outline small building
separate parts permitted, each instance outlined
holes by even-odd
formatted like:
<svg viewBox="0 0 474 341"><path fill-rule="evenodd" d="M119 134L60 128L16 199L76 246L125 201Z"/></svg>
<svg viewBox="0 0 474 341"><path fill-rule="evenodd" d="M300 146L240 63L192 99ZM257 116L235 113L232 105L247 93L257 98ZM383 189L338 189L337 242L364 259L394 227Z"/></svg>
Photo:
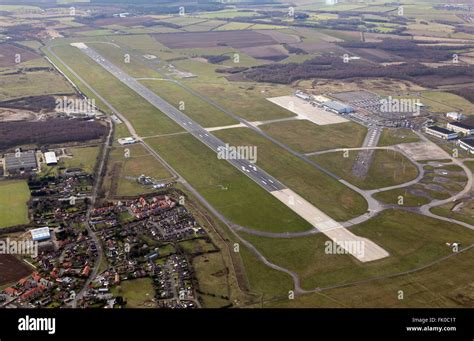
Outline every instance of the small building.
<svg viewBox="0 0 474 341"><path fill-rule="evenodd" d="M469 136L474 134L474 126L459 122L450 122L447 124L447 128L457 133L461 133L466 136Z"/></svg>
<svg viewBox="0 0 474 341"><path fill-rule="evenodd" d="M298 90L295 94L295 96L301 99L308 101L311 99L311 96L303 92L299 91Z"/></svg>
<svg viewBox="0 0 474 341"><path fill-rule="evenodd" d="M458 142L458 143L460 147L461 148L467 151L472 154L474 154L474 138L471 138L467 139L463 139Z"/></svg>
<svg viewBox="0 0 474 341"><path fill-rule="evenodd" d="M6 169L8 173L12 175L25 173L29 173L37 171L38 167L37 162L36 155L35 151L20 151L16 153L5 154L5 159Z"/></svg>
<svg viewBox="0 0 474 341"><path fill-rule="evenodd" d="M51 238L49 227L41 227L43 228L38 228L30 230L30 231L32 238L33 241L42 241L47 240Z"/></svg>
<svg viewBox="0 0 474 341"><path fill-rule="evenodd" d="M328 108L330 110L339 114L347 114L355 111L354 110L352 107L351 107L343 103L336 101L328 101L323 103L324 107Z"/></svg>
<svg viewBox="0 0 474 341"><path fill-rule="evenodd" d="M130 137L125 137L127 138L122 138L118 139L118 143L121 145L128 145L133 144L137 142L134 138Z"/></svg>
<svg viewBox="0 0 474 341"><path fill-rule="evenodd" d="M464 119L464 115L461 114L456 112L449 112L447 113L446 114L446 118L450 119L451 120L459 121L463 119Z"/></svg>
<svg viewBox="0 0 474 341"><path fill-rule="evenodd" d="M57 165L58 161L55 152L47 152L43 154L45 155L44 156L45 162L48 166Z"/></svg>
<svg viewBox="0 0 474 341"><path fill-rule="evenodd" d="M425 132L430 135L440 138L448 140L459 138L457 133L441 127L435 126L430 126L425 128Z"/></svg>

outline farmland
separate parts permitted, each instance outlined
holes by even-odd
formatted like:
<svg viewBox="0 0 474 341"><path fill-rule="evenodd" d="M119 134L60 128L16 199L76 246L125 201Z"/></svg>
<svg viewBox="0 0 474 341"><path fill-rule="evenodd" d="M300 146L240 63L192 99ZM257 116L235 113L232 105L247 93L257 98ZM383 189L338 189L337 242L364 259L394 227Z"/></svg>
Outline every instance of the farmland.
<svg viewBox="0 0 474 341"><path fill-rule="evenodd" d="M30 197L30 193L27 185L25 181L2 181L0 184L0 228L23 224L25 224L29 222L27 203Z"/></svg>
<svg viewBox="0 0 474 341"><path fill-rule="evenodd" d="M6 255L2 254L0 257L0 290L6 285L14 282L24 277L28 276L32 272L32 268L22 261L18 259L12 255Z"/></svg>

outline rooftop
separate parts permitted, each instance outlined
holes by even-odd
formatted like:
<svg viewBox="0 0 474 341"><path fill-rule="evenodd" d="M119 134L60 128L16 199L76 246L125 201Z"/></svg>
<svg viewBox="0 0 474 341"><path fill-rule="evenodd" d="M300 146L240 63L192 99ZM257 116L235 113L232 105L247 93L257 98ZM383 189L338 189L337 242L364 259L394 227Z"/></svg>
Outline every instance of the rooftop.
<svg viewBox="0 0 474 341"><path fill-rule="evenodd" d="M7 169L24 168L36 168L37 166L36 156L34 151L27 151L23 152L7 154L5 156L5 160L7 168Z"/></svg>
<svg viewBox="0 0 474 341"><path fill-rule="evenodd" d="M444 128L436 126L431 126L426 128L428 129L439 132L439 133L448 134L454 134L452 133L456 134L454 132Z"/></svg>
<svg viewBox="0 0 474 341"><path fill-rule="evenodd" d="M464 123L460 122L459 122L450 122L449 125L455 126L460 128L467 129L474 129L474 126Z"/></svg>
<svg viewBox="0 0 474 341"><path fill-rule="evenodd" d="M338 111L347 110L353 110L352 107L337 101L328 101L324 103L324 105L330 108Z"/></svg>
<svg viewBox="0 0 474 341"><path fill-rule="evenodd" d="M38 228L30 230L30 232L34 241L38 241L48 239L50 238L50 234L49 227L41 227L43 228Z"/></svg>
<svg viewBox="0 0 474 341"><path fill-rule="evenodd" d="M469 146L474 148L474 138L471 138L467 139L462 139L461 142Z"/></svg>

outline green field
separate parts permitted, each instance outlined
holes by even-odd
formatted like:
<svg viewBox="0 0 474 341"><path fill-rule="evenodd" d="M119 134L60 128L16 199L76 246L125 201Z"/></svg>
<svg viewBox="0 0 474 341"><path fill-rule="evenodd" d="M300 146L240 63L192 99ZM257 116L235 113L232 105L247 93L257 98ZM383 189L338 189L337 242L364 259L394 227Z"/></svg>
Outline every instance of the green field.
<svg viewBox="0 0 474 341"><path fill-rule="evenodd" d="M328 254L324 251L327 238L322 234L289 239L275 239L255 236L242 233L243 237L257 247L269 261L294 271L298 274L301 280L302 287L306 289L336 285L373 277L392 274L413 269L427 264L453 252L445 243L460 242L465 248L474 242L474 232L461 226L415 214L403 211L389 210L381 213L369 221L353 227L351 231L357 235L368 238L382 247L389 252L390 256L386 258L368 263L361 263L350 255Z"/></svg>
<svg viewBox="0 0 474 341"><path fill-rule="evenodd" d="M247 128L237 128L217 131L216 130L215 135L231 145L236 146L256 146L257 150L257 165L275 177L287 186L313 204L334 219L340 221L348 220L353 218L366 212L368 206L364 198L336 180L328 176L320 171L312 165L294 156L282 148L253 131ZM339 205L332 205L335 201Z"/></svg>
<svg viewBox="0 0 474 341"><path fill-rule="evenodd" d="M450 93L446 92L434 91L425 91L421 93L421 102L429 107L430 111L444 114L450 111L455 111L463 113L466 115L472 115L474 108L474 104L467 100L457 95Z"/></svg>
<svg viewBox="0 0 474 341"><path fill-rule="evenodd" d="M131 196L155 191L151 186L146 187L139 184L136 180L139 176L143 175L148 176L156 180L172 179L172 174L153 156L140 144L137 144L124 147L115 147L110 154L107 176L108 180L110 177L110 182L106 182L113 188L114 195L123 196Z"/></svg>
<svg viewBox="0 0 474 341"><path fill-rule="evenodd" d="M17 225L26 224L29 222L28 213L28 207L27 203L30 198L30 192L26 181L0 181L0 228L2 228Z"/></svg>
<svg viewBox="0 0 474 341"><path fill-rule="evenodd" d="M238 124L239 122L202 99L190 93L174 82L166 81L142 81L142 83L161 97L194 120L203 127L212 127Z"/></svg>
<svg viewBox="0 0 474 341"><path fill-rule="evenodd" d="M439 308L447 308L451 307L466 308L472 307L474 296L472 277L472 263L474 259L474 250L469 250L430 267L408 275L369 282L348 287L328 290L318 293L299 296L292 300L284 299L266 303L263 307L272 308L301 308L344 307L371 308L376 307L381 308L385 307L416 308L426 307ZM403 291L403 300L398 299L399 290Z"/></svg>
<svg viewBox="0 0 474 341"><path fill-rule="evenodd" d="M368 172L365 178L361 179L352 174L352 168L356 159L357 155L360 151L350 151L347 157L343 152L339 152L327 153L311 157L321 165L335 173L351 183L363 189L371 189L382 188L395 185L402 184L414 179L418 176L418 170L415 165L411 163L408 159L398 152L385 150L374 150L373 159Z"/></svg>
<svg viewBox="0 0 474 341"><path fill-rule="evenodd" d="M33 72L24 72L19 74L5 75L0 75L0 101L8 100L30 96L38 96L55 94L60 95L72 94L74 92L69 83L55 72L41 71L37 71Z"/></svg>
<svg viewBox="0 0 474 341"><path fill-rule="evenodd" d="M463 202L462 206L458 206L459 202L451 203L436 207L433 207L431 210L432 213L442 216L458 220L469 224L474 225L474 199L470 199ZM454 212L453 210L457 205L458 207Z"/></svg>
<svg viewBox="0 0 474 341"><path fill-rule="evenodd" d="M195 239L183 241L177 244L180 248L181 248L188 254L193 254L206 253L217 250L216 248L211 242L201 238L197 238L199 239Z"/></svg>
<svg viewBox="0 0 474 341"><path fill-rule="evenodd" d="M291 88L284 86L274 85L232 82L232 83L211 76L212 83L190 80L185 82L199 93L213 100L226 109L249 121L259 121L291 117L296 116L293 113L277 105L270 102L265 98L287 95L291 92ZM219 82L217 85L216 80Z"/></svg>
<svg viewBox="0 0 474 341"><path fill-rule="evenodd" d="M94 169L99 154L100 148L99 146L94 146L90 147L79 147L67 148L67 152L73 156L70 158L60 158L58 165L62 167L69 168L82 168L85 172L92 173Z"/></svg>
<svg viewBox="0 0 474 341"><path fill-rule="evenodd" d="M281 232L306 230L312 228L309 224L294 213L287 207L232 166L227 161L217 159L217 155L207 147L199 142L194 137L187 135L175 135L148 139L147 142L202 195L212 205L234 223L259 230Z"/></svg>
<svg viewBox="0 0 474 341"><path fill-rule="evenodd" d="M168 48L149 35L141 34L143 35L118 35L110 37L109 41L115 43L116 43L120 46L142 55L146 54L150 54L154 55L163 60L167 60L176 58L181 56L179 53Z"/></svg>
<svg viewBox="0 0 474 341"><path fill-rule="evenodd" d="M222 257L220 253L210 253L193 258L192 263L197 279L200 293L199 296L206 304L202 305L206 308L212 308L221 307L229 304L229 286L227 278L228 276L228 270L224 265ZM211 300L204 298L206 297L213 296L221 299L218 300Z"/></svg>
<svg viewBox="0 0 474 341"><path fill-rule="evenodd" d="M384 203L393 204L398 204L400 197L403 197L403 206L412 207L425 205L431 201L429 198L420 195L416 195L410 192L409 189L413 189L413 187L409 187L407 188L402 188L376 193L372 196L376 199Z"/></svg>
<svg viewBox="0 0 474 341"><path fill-rule="evenodd" d="M361 146L365 136L367 129L361 125L352 122L335 124L319 126L307 120L297 120L293 121L287 121L263 125L258 127L276 139L286 144L294 150L305 153L336 148L352 148Z"/></svg>
<svg viewBox="0 0 474 341"><path fill-rule="evenodd" d="M126 308L146 308L148 303L154 298L155 292L151 278L139 278L141 279L136 279L124 281L119 285L111 290L114 295L121 296L127 301Z"/></svg>

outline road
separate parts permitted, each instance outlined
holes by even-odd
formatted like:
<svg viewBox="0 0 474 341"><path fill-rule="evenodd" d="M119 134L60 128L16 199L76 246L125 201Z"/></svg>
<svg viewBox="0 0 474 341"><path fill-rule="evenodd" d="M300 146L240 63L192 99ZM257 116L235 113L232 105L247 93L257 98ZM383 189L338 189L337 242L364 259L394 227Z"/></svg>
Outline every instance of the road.
<svg viewBox="0 0 474 341"><path fill-rule="evenodd" d="M83 297L92 281L97 275L99 270L100 265L104 256L102 247L100 242L97 236L94 231L89 224L91 212L95 205L99 189L102 183L102 173L104 169L106 162L107 150L111 144L112 134L113 131L112 126L112 122L109 120L108 122L110 126L109 132L106 139L101 155L97 172L97 177L95 180L94 186L92 191L91 200L88 207L84 223L89 235L94 243L96 247L97 252L97 256L93 267L89 277L81 290L76 295L71 304L74 309L77 305L77 302Z"/></svg>

